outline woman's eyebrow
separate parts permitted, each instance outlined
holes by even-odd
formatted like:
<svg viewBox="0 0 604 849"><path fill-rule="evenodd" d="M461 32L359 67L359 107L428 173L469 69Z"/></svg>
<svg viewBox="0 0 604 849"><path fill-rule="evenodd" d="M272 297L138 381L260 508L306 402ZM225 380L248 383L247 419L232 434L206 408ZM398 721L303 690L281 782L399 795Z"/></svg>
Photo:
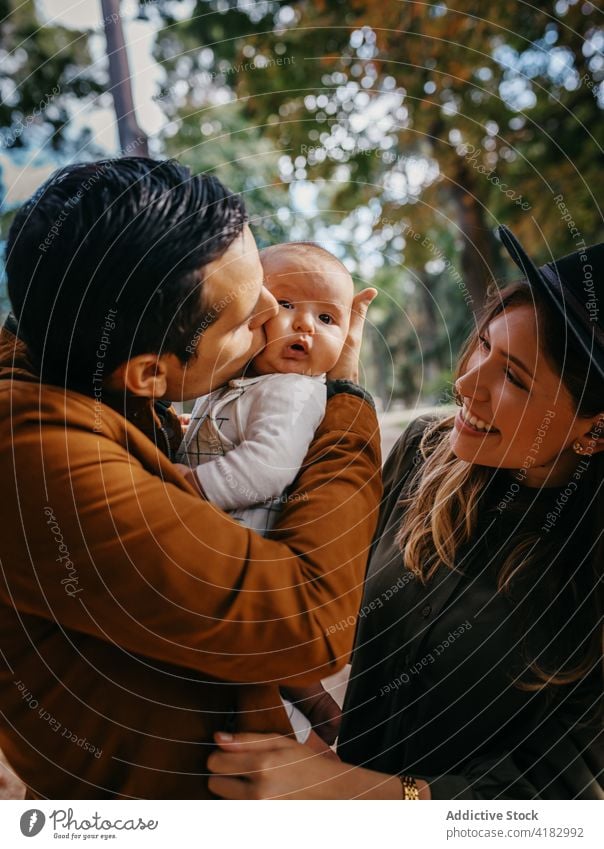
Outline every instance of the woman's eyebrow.
<svg viewBox="0 0 604 849"><path fill-rule="evenodd" d="M528 375L534 383L538 383L535 376L525 364L519 358L512 354L504 351L500 348L496 348L496 353L508 361L513 363ZM485 328L484 334L488 339L490 335L488 328Z"/></svg>
<svg viewBox="0 0 604 849"><path fill-rule="evenodd" d="M528 375L533 383L538 383L533 373L529 369L519 358L514 355L499 348L497 348L497 353L502 357L508 361L513 363Z"/></svg>

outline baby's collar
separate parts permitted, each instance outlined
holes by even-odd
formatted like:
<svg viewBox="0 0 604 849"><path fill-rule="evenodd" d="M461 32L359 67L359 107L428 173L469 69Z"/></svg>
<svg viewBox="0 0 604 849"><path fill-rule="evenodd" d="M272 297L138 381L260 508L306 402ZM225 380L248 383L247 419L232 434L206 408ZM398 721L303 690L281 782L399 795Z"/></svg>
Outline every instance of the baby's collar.
<svg viewBox="0 0 604 849"><path fill-rule="evenodd" d="M261 375L257 375L250 377L243 377L231 379L228 383L229 388L237 388L252 385L266 378L270 378L284 374L288 375L296 373L270 373L272 374ZM296 375L294 376L308 378L321 381L322 383L326 383L326 374L325 373L318 375Z"/></svg>

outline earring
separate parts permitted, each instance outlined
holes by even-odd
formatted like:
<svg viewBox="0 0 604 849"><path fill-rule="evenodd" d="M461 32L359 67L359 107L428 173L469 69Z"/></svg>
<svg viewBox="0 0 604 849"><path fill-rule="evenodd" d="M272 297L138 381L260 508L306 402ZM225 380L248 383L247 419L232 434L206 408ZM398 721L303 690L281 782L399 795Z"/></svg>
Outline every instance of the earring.
<svg viewBox="0 0 604 849"><path fill-rule="evenodd" d="M586 449L579 440L577 440L573 443L572 447L574 452L579 455L585 454L587 449Z"/></svg>

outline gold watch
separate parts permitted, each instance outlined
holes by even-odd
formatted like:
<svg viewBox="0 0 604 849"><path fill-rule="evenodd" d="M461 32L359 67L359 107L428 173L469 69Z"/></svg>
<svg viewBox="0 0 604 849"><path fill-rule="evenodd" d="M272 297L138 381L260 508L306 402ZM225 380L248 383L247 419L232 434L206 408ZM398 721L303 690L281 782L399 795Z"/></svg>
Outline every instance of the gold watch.
<svg viewBox="0 0 604 849"><path fill-rule="evenodd" d="M419 800L419 792L416 780L412 777L404 775L398 775L402 788L402 798L405 800Z"/></svg>

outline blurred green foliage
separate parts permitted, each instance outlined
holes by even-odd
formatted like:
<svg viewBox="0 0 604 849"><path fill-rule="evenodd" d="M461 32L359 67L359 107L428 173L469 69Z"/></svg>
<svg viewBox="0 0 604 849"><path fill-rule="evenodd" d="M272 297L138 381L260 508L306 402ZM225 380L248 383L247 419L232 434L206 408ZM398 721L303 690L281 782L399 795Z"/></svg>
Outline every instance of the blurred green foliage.
<svg viewBox="0 0 604 849"><path fill-rule="evenodd" d="M229 187L244 194L259 244L302 238L322 241L348 263L359 285L375 284L381 294L372 308L364 359L369 383L386 404L392 397L408 404L446 399L457 354L492 279L514 276L494 234L499 223L508 223L539 261L571 251L577 242L553 199L560 195L585 242L602 241L602 217L599 202L604 186L604 84L604 28L597 4L574 0L552 0L537 6L517 0L499 4L460 0L451 6L444 2L348 0L245 0L196 0L192 14L182 17L182 0L158 0L146 6L159 25L154 53L166 76L156 98L167 118L161 141L164 154L177 157L197 172L215 172ZM0 28L1 46L14 50L25 37L29 49L7 73L16 83L2 114L2 125L10 129L57 80L70 97L90 97L99 81L86 74L85 47L77 33L53 27L37 31L34 4L0 1L0 11L13 11ZM55 145L65 144L60 99L44 112Z"/></svg>
<svg viewBox="0 0 604 849"><path fill-rule="evenodd" d="M79 150L82 140L70 132L71 107L80 100L93 98L103 91L102 81L92 72L87 32L59 26L41 25L34 0L0 0L0 144L6 151L17 151L34 141L38 148L46 147L50 151Z"/></svg>
<svg viewBox="0 0 604 849"><path fill-rule="evenodd" d="M517 0L497 5L459 0L452 9L444 2L371 2L364 0L227 4L221 0L197 1L193 15L181 22L167 14L179 1L160 6L167 26L158 34L156 57L165 67L168 83L167 109L173 122L168 143L173 153L183 149L194 168L212 169L239 188L256 179L271 192L248 197L252 210L257 196L262 214L272 205L295 206L295 185L309 181L317 191L316 206L308 210L307 237L335 238L342 254L359 272L365 259L378 253L384 263L371 275L381 294L373 309L366 361L373 386L385 400L393 395L409 403L419 396L431 400L446 394L456 354L492 279L511 276L494 235L498 223L508 223L540 260L572 250L576 244L553 199L561 192L582 236L588 243L602 238L600 199L604 185L602 94L604 32L598 7L591 3L552 2L536 7ZM278 155L278 173L270 154Z"/></svg>

